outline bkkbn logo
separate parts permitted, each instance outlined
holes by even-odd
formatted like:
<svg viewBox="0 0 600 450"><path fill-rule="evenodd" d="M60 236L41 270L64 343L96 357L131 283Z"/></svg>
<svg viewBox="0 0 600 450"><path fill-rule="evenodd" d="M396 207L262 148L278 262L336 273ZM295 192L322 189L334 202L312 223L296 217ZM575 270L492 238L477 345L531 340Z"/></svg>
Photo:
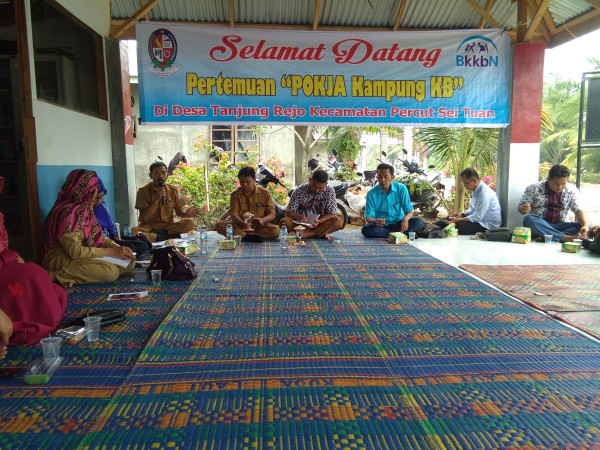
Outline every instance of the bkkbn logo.
<svg viewBox="0 0 600 450"><path fill-rule="evenodd" d="M479 35L474 35L464 40L458 47L456 53L456 65L460 67L479 68L485 68L498 67L498 49L492 40L486 37Z"/></svg>

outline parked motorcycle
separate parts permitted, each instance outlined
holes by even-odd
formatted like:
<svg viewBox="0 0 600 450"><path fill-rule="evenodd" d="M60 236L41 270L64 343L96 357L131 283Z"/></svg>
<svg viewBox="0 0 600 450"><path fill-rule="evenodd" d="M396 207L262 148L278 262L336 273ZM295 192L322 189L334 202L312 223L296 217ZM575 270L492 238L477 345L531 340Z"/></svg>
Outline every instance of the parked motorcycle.
<svg viewBox="0 0 600 450"><path fill-rule="evenodd" d="M403 171L398 174L398 180L408 188L412 205L414 209L419 209L422 211L435 208L441 203L441 198L443 186L440 182L441 176L439 173L432 176L428 176L423 168L421 168L417 162L406 160L407 151L403 148L404 158L397 158ZM435 166L429 166L430 169Z"/></svg>
<svg viewBox="0 0 600 450"><path fill-rule="evenodd" d="M342 230L348 224L348 213L345 205L344 204L344 197L348 192L348 183L335 180L329 180L328 185L332 187L335 191L338 210L338 215L342 221ZM264 188L270 183L278 184L287 189L270 168L260 162L258 165L257 178L257 185ZM273 222L278 224L280 220L284 217L286 207L275 202L276 217ZM291 188L288 192L288 196L291 196L295 188ZM314 164L310 160L309 163L309 168ZM314 168L318 167L318 160L317 164Z"/></svg>
<svg viewBox="0 0 600 450"><path fill-rule="evenodd" d="M396 180L406 186L409 192L411 203L414 209L420 209L421 211L431 208L436 208L441 202L441 198L443 186L440 182L441 175L428 176L418 163L406 160L407 151L403 148L404 158L400 157L396 161L392 162L388 160L386 151L381 151L382 158L378 158L378 162L389 164L395 167ZM375 186L377 183L376 176L377 170L367 170L362 173L356 173L363 177L360 183L366 186Z"/></svg>
<svg viewBox="0 0 600 450"><path fill-rule="evenodd" d="M376 185L377 184L376 175L377 171L375 170L366 170L363 172L355 172L358 176L362 177L358 184L360 184L364 186L368 186L372 187Z"/></svg>
<svg viewBox="0 0 600 450"><path fill-rule="evenodd" d="M328 185L331 185L336 190L336 201L340 210L345 210L348 217L359 218L363 218L366 205L366 198L356 193L361 189L359 182L353 181L341 181L336 179L335 174L342 164L336 160L337 152L333 149L334 156L328 160L327 168L336 170L333 171L327 170L329 177ZM317 158L311 158L308 162L308 168L312 171L318 168L320 164ZM339 187L336 189L340 182L347 184L347 189L344 194L340 198Z"/></svg>

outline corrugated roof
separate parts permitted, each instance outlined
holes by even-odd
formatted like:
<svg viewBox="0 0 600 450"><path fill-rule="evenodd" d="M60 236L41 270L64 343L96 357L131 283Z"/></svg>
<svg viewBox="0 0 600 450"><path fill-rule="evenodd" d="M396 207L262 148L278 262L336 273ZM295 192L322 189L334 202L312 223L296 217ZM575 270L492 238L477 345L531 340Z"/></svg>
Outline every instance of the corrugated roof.
<svg viewBox="0 0 600 450"><path fill-rule="evenodd" d="M193 22L229 26L230 22L230 4L233 8L233 26L257 26L279 28L287 27L313 29L316 8L318 8L316 29L370 29L393 30L401 7L403 9L397 29L474 29L480 27L482 16L478 10L485 10L488 0L184 0L147 0L153 7L146 13L149 21ZM542 20L535 32L530 34L532 41L544 41L551 47L567 41L600 27L600 0L551 0L546 13L546 20ZM121 38L133 38L134 28L121 29L124 22L135 15L142 8L140 0L111 0L111 16L113 20L113 36ZM494 0L488 14L502 27L514 33L516 29L518 2L511 0ZM529 12L527 20L528 26L543 0L528 0ZM491 27L487 20L483 26ZM146 20L143 14L139 20Z"/></svg>

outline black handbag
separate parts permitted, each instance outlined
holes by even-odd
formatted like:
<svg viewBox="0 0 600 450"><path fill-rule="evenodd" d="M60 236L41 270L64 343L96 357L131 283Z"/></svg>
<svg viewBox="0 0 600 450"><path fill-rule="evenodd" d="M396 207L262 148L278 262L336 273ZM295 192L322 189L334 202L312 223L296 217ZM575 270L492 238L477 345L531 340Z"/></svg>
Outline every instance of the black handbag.
<svg viewBox="0 0 600 450"><path fill-rule="evenodd" d="M185 256L175 247L171 246L160 248L150 250L150 263L146 270L148 279L151 279L151 270L161 270L162 274L161 278L164 280L179 281L191 280L197 277L197 273L195 269L195 265L190 259Z"/></svg>
<svg viewBox="0 0 600 450"><path fill-rule="evenodd" d="M420 238L430 239L433 238L446 238L447 236L446 232L438 226L432 223L426 223L422 228L417 231L417 236Z"/></svg>
<svg viewBox="0 0 600 450"><path fill-rule="evenodd" d="M490 229L485 231L485 239L489 241L506 242L511 242L512 230L506 227L497 227L499 228Z"/></svg>

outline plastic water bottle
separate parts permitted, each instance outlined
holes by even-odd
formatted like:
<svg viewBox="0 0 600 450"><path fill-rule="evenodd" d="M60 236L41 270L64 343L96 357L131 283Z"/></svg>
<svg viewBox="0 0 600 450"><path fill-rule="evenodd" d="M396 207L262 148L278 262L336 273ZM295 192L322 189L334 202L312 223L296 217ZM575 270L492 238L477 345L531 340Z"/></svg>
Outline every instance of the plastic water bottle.
<svg viewBox="0 0 600 450"><path fill-rule="evenodd" d="M207 252L208 245L207 240L207 233L206 226L203 226L200 232L200 249L202 254L206 254Z"/></svg>
<svg viewBox="0 0 600 450"><path fill-rule="evenodd" d="M226 231L226 239L229 240L233 240L233 228L231 220L229 220L227 224Z"/></svg>
<svg viewBox="0 0 600 450"><path fill-rule="evenodd" d="M281 248L283 249L287 249L288 245L287 239L288 237L288 233L287 228L285 224L283 224L281 228L280 234Z"/></svg>
<svg viewBox="0 0 600 450"><path fill-rule="evenodd" d="M130 226L128 224L124 226L123 231L123 236L132 236L132 234Z"/></svg>

